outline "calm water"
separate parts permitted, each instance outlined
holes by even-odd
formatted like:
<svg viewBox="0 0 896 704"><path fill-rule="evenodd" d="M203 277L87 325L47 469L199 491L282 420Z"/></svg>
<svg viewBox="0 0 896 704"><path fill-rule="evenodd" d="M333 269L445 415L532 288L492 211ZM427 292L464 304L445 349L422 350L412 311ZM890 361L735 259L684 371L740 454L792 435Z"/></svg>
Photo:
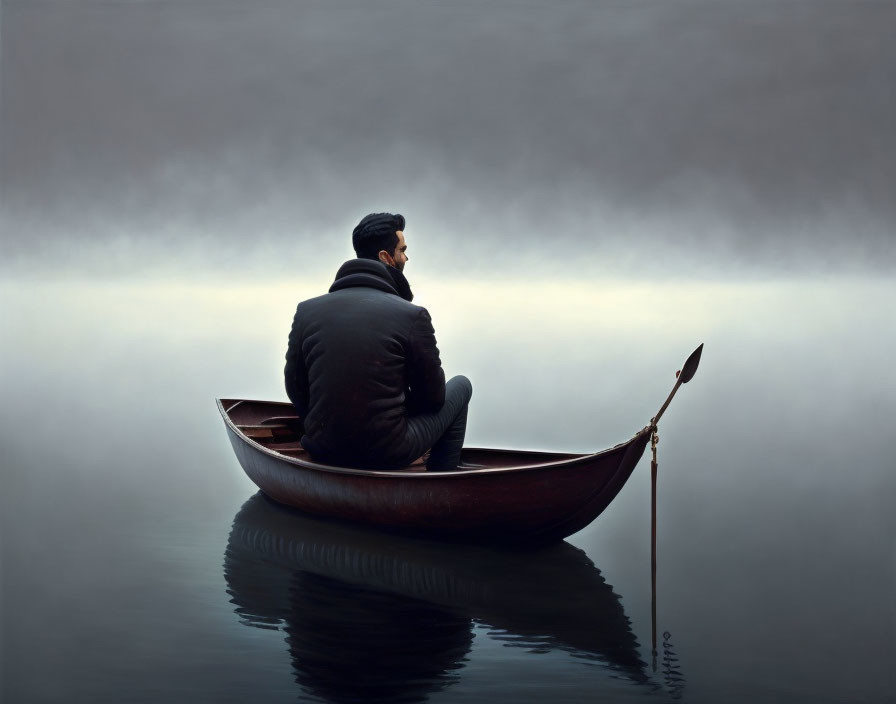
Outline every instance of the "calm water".
<svg viewBox="0 0 896 704"><path fill-rule="evenodd" d="M468 445L595 450L626 439L653 415L674 383L674 372L695 345L707 343L701 370L675 400L660 427L658 622L661 635L656 662L650 650L649 463L645 457L615 503L589 527L552 549L523 553L403 540L313 521L280 509L256 493L234 459L213 402L216 396L281 398L281 359L294 302L323 288L325 281L259 285L7 280L2 283L2 462L2 696L4 702L307 701L459 702L504 701L882 702L894 700L894 495L896 383L891 364L896 296L890 280L822 280L669 284L550 282L532 285L418 282L420 301L432 311L446 371L470 375L474 385Z"/></svg>

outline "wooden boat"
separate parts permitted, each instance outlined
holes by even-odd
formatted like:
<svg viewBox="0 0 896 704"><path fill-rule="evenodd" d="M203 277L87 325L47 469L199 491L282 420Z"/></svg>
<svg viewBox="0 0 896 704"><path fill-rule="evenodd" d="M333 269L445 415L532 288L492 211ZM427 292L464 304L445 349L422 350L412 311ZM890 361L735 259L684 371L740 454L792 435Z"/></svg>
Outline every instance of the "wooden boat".
<svg viewBox="0 0 896 704"><path fill-rule="evenodd" d="M314 463L300 444L301 422L290 403L220 398L217 403L237 458L249 478L269 497L311 515L341 519L397 532L459 541L538 544L561 540L590 524L615 498L637 465L659 420L680 385L690 380L699 362L702 344L687 360L669 397L650 423L625 442L603 451L586 454L555 453L475 448L464 448L462 463L478 467L445 472L427 472L421 464L390 471L364 470Z"/></svg>

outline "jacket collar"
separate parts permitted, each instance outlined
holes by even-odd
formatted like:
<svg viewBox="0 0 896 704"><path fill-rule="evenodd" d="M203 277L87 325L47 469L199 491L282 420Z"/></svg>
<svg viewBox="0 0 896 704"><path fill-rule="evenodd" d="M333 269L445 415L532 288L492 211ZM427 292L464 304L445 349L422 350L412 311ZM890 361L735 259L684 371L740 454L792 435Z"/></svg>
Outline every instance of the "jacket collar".
<svg viewBox="0 0 896 704"><path fill-rule="evenodd" d="M365 287L374 288L403 298L409 301L413 300L413 294L407 281L402 272L395 268L388 266L377 260L359 258L350 260L344 263L337 272L334 283L330 287L329 292L355 287Z"/></svg>

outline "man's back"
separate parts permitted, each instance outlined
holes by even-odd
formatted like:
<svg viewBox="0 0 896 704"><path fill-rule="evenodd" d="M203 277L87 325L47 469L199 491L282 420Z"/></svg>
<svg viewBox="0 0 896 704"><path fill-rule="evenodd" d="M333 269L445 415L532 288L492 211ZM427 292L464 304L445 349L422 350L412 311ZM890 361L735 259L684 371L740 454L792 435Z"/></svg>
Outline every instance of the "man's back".
<svg viewBox="0 0 896 704"><path fill-rule="evenodd" d="M301 441L312 457L328 463L358 466L401 466L413 459L414 443L409 438L407 420L409 415L436 412L445 400L445 380L428 311L401 298L386 265L374 260L354 259L341 266L330 293L299 303L290 335L285 373L287 393L304 420L305 435Z"/></svg>

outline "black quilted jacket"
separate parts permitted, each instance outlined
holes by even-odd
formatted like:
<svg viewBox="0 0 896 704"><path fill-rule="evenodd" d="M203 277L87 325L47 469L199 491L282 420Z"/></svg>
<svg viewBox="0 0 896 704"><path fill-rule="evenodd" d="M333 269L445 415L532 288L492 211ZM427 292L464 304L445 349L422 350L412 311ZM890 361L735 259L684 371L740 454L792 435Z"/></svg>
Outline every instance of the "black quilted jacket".
<svg viewBox="0 0 896 704"><path fill-rule="evenodd" d="M383 262L356 258L343 264L327 294L299 303L294 319L286 356L285 381L287 394L305 423L302 443L313 459L326 463L364 467L407 464L409 448L406 419L411 414L434 412L444 404L445 381L431 319L426 309L401 298L393 278L402 274L388 271Z"/></svg>

